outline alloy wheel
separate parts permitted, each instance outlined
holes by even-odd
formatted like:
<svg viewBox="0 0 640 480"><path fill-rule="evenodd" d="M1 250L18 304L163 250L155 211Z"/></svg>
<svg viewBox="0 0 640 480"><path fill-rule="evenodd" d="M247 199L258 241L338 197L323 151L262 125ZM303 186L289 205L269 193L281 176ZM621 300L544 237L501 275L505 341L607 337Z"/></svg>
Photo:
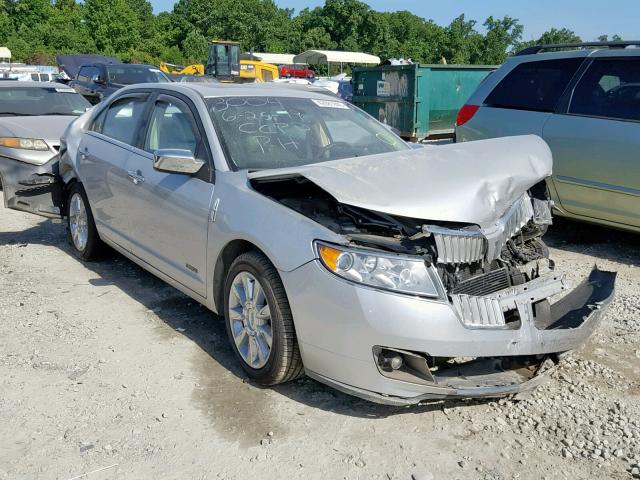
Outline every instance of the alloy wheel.
<svg viewBox="0 0 640 480"><path fill-rule="evenodd" d="M86 208L82 196L78 193L74 193L70 199L69 210L69 224L71 235L74 245L79 251L83 251L86 249L88 240L88 220Z"/></svg>
<svg viewBox="0 0 640 480"><path fill-rule="evenodd" d="M269 359L271 352L273 337L271 317L271 310L264 290L255 276L248 272L242 271L236 275L231 284L231 290L228 297L229 317L228 322L230 323L231 331L237 349L245 363L253 369L259 369L265 366Z"/></svg>

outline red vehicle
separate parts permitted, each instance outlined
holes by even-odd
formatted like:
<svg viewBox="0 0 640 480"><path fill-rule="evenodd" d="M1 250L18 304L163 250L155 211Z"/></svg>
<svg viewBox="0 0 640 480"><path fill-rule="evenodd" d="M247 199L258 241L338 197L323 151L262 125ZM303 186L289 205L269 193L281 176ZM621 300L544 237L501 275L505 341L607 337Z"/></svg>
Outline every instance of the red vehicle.
<svg viewBox="0 0 640 480"><path fill-rule="evenodd" d="M304 64L292 64L290 65L284 65L280 67L280 78L315 78L315 72L309 68Z"/></svg>

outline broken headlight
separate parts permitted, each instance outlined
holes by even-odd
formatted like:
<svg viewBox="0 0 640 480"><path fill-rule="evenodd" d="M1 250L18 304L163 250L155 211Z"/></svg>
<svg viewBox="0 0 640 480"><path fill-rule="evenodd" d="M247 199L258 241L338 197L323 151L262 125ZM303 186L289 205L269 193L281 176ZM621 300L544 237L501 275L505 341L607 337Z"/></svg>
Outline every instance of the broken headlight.
<svg viewBox="0 0 640 480"><path fill-rule="evenodd" d="M440 297L439 279L433 269L429 268L422 258L401 256L372 250L358 249L337 245L316 242L315 246L322 264L331 272L349 281L381 289L407 294L436 298Z"/></svg>

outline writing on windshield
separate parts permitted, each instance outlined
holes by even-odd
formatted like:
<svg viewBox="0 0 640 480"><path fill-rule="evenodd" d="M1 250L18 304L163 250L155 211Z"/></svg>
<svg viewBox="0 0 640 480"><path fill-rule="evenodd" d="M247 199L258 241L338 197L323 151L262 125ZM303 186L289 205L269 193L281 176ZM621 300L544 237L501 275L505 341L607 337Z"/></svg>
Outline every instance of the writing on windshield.
<svg viewBox="0 0 640 480"><path fill-rule="evenodd" d="M406 145L383 126L359 110L337 99L298 98L259 96L215 97L208 100L210 113L222 137L223 143L233 163L239 168L260 169L293 166L406 149Z"/></svg>

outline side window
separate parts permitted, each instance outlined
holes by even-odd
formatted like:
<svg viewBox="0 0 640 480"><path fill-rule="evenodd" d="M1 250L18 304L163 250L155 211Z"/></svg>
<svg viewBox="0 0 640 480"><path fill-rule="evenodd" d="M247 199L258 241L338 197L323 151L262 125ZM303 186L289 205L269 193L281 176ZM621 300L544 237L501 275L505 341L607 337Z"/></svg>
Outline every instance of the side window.
<svg viewBox="0 0 640 480"><path fill-rule="evenodd" d="M91 80L93 73L94 68L92 67L86 66L88 67L81 67L77 76L77 79L80 81L87 82L91 81Z"/></svg>
<svg viewBox="0 0 640 480"><path fill-rule="evenodd" d="M102 126L102 134L111 138L121 141L130 145L134 145L136 131L146 103L146 99L134 98L129 97L118 100L110 105L106 111Z"/></svg>
<svg viewBox="0 0 640 480"><path fill-rule="evenodd" d="M616 119L640 121L640 57L620 59L596 59L586 71L574 90L569 108L569 113L574 114L609 118Z"/></svg>
<svg viewBox="0 0 640 480"><path fill-rule="evenodd" d="M514 68L494 89L485 101L485 105L500 108L516 109L547 112L552 112L565 89L573 76L583 61L582 57L565 59L529 62L523 63Z"/></svg>
<svg viewBox="0 0 640 480"><path fill-rule="evenodd" d="M145 143L145 150L153 153L157 150L164 149L181 149L191 151L194 156L198 157L198 151L200 136L192 114L188 107L179 101L160 100L156 102L150 121Z"/></svg>
<svg viewBox="0 0 640 480"><path fill-rule="evenodd" d="M31 80L34 81L39 81L39 77L37 73L32 73L31 76Z"/></svg>
<svg viewBox="0 0 640 480"><path fill-rule="evenodd" d="M103 109L93 121L93 122L90 127L90 130L100 133L102 133L102 129L107 112L108 109Z"/></svg>

